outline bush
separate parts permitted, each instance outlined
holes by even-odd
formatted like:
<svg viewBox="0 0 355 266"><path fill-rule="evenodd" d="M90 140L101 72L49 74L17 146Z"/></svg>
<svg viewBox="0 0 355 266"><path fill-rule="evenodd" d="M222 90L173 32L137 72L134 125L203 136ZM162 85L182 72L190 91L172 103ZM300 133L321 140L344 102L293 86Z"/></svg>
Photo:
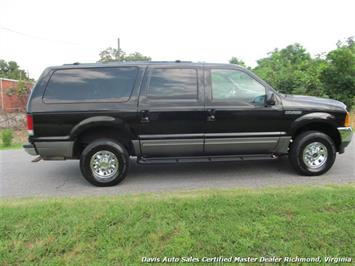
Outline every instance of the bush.
<svg viewBox="0 0 355 266"><path fill-rule="evenodd" d="M1 137L3 145L3 146L7 147L11 145L12 144L13 136L13 130L11 129L4 129L1 133Z"/></svg>

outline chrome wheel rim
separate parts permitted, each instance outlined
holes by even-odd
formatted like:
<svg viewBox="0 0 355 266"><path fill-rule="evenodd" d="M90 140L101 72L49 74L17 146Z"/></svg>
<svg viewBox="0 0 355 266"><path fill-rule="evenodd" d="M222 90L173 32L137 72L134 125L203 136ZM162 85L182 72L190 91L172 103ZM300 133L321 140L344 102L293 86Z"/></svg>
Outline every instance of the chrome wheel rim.
<svg viewBox="0 0 355 266"><path fill-rule="evenodd" d="M313 169L317 169L323 166L326 162L328 157L328 153L327 149L325 145L319 142L312 142L305 147L303 151L303 161L308 168Z"/></svg>
<svg viewBox="0 0 355 266"><path fill-rule="evenodd" d="M106 182L111 180L114 179L119 170L119 162L115 154L109 151L105 150L103 150L96 152L91 158L90 163L90 167L93 175L98 181L102 182L102 181Z"/></svg>

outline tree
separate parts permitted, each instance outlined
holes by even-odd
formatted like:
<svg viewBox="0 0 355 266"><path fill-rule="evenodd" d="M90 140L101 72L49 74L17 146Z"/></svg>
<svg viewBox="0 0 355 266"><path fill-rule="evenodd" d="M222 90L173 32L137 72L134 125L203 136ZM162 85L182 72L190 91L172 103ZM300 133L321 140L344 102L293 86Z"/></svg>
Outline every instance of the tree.
<svg viewBox="0 0 355 266"><path fill-rule="evenodd" d="M270 55L257 61L257 65L254 69L255 72L277 90L286 93L290 93L307 94L321 96L324 94L321 82L319 81L320 71L324 65L321 58L312 59L310 55L301 45L296 43L280 50L276 49L267 55Z"/></svg>
<svg viewBox="0 0 355 266"><path fill-rule="evenodd" d="M298 72L299 86L293 89L292 93L297 94L311 95L316 96L320 96L324 97L327 96L324 89L324 86L320 79L320 75L324 68L325 68L326 64L325 60L318 56L315 58L307 61L303 63L303 68Z"/></svg>
<svg viewBox="0 0 355 266"><path fill-rule="evenodd" d="M244 61L236 57L232 57L229 61L230 64L234 64L244 67L246 67L246 65Z"/></svg>
<svg viewBox="0 0 355 266"><path fill-rule="evenodd" d="M7 61L0 59L0 78L4 78L20 80L30 80L26 73L23 69L20 69L19 65L14 61Z"/></svg>
<svg viewBox="0 0 355 266"><path fill-rule="evenodd" d="M124 61L151 61L151 58L149 56L145 56L138 52L135 52L124 56Z"/></svg>
<svg viewBox="0 0 355 266"><path fill-rule="evenodd" d="M338 42L337 49L332 51L327 54L326 59L327 65L323 70L321 74L321 79L324 85L326 93L332 98L337 99L345 103L350 110L355 104L355 46L354 42L353 37L348 39L345 43Z"/></svg>
<svg viewBox="0 0 355 266"><path fill-rule="evenodd" d="M110 47L99 53L100 58L99 62L118 62L137 61L151 61L151 59L149 56L145 56L138 52L135 52L127 55L124 51L115 48Z"/></svg>

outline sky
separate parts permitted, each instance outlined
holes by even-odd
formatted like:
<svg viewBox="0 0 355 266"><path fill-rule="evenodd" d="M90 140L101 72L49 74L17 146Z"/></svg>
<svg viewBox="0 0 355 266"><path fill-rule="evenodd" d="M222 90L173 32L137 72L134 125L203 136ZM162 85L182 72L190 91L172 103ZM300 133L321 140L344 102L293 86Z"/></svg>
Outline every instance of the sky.
<svg viewBox="0 0 355 266"><path fill-rule="evenodd" d="M106 0L95 1L87 0L33 1L17 0L0 0L0 59L16 61L24 70L28 71L31 78L37 79L44 69L48 66L77 62L85 63L98 61L100 52L108 47L117 47L117 38L120 37L121 49L128 53L137 51L156 60L184 60L198 62L226 63L233 56L240 58L250 66L255 66L258 59L266 57L268 52L297 42L301 44L313 55L324 53L336 48L336 42L355 35L355 0L201 0L118 0L114 1Z"/></svg>

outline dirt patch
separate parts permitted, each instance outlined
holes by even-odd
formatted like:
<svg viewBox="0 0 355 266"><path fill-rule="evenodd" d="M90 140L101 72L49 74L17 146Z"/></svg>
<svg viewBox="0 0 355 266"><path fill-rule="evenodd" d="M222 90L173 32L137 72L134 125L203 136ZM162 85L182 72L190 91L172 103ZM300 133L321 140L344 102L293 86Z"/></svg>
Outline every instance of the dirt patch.
<svg viewBox="0 0 355 266"><path fill-rule="evenodd" d="M28 141L28 134L26 130L15 130L14 133L14 139L13 143L24 143Z"/></svg>
<svg viewBox="0 0 355 266"><path fill-rule="evenodd" d="M350 114L351 126L354 130L355 127L355 111L352 111Z"/></svg>
<svg viewBox="0 0 355 266"><path fill-rule="evenodd" d="M0 113L0 129L10 128L16 130L25 130L26 128L26 117L25 113L9 113L4 112Z"/></svg>

